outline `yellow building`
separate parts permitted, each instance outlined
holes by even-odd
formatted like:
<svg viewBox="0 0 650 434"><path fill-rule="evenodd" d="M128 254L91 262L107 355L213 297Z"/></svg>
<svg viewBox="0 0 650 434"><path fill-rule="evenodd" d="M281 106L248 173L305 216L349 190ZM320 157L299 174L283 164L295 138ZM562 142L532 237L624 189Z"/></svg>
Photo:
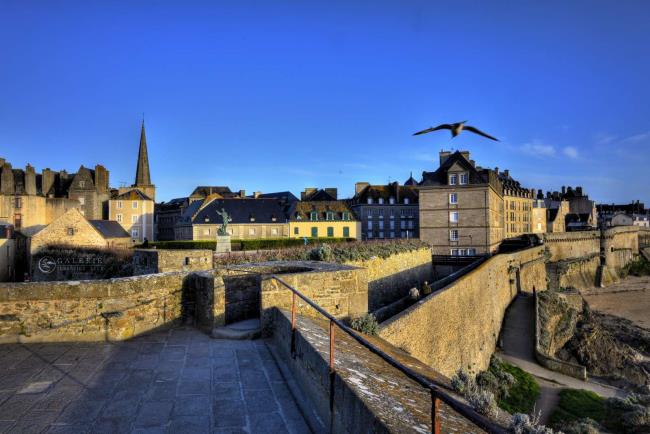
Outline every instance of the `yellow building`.
<svg viewBox="0 0 650 434"><path fill-rule="evenodd" d="M519 185L521 184L510 177L507 170L499 174L499 178L503 186L504 214L504 228L505 238L510 238L533 232L533 212L534 190L525 189Z"/></svg>
<svg viewBox="0 0 650 434"><path fill-rule="evenodd" d="M154 201L138 189L134 189L117 195L109 200L109 220L117 221L130 235L133 242L142 242L146 239L150 241L154 241Z"/></svg>
<svg viewBox="0 0 650 434"><path fill-rule="evenodd" d="M541 234L547 232L547 211L544 199L536 199L533 201L532 218L532 232L536 234Z"/></svg>
<svg viewBox="0 0 650 434"><path fill-rule="evenodd" d="M332 200L330 201L303 201L294 203L289 212L289 236L293 238L345 238L360 239L361 233L361 222L357 220L354 214L345 201Z"/></svg>

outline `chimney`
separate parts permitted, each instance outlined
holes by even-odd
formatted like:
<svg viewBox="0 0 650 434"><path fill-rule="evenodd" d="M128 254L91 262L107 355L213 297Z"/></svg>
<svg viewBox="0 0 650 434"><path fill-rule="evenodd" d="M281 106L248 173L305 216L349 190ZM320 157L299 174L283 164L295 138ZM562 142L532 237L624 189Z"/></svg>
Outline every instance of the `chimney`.
<svg viewBox="0 0 650 434"><path fill-rule="evenodd" d="M495 166L494 171L498 176L499 174L499 169L500 168L496 167Z"/></svg>
<svg viewBox="0 0 650 434"><path fill-rule="evenodd" d="M562 195L565 195L566 193L566 188L567 187L563 186L561 188Z"/></svg>
<svg viewBox="0 0 650 434"><path fill-rule="evenodd" d="M470 152L468 151L460 151L460 153L465 159L469 161L470 159Z"/></svg>
<svg viewBox="0 0 650 434"><path fill-rule="evenodd" d="M100 165L95 165L95 187L98 192L107 192L109 187L109 173L104 166Z"/></svg>
<svg viewBox="0 0 650 434"><path fill-rule="evenodd" d="M5 162L3 166L2 165L2 170L0 176L0 193L5 194L14 194L15 190L14 178L11 164Z"/></svg>
<svg viewBox="0 0 650 434"><path fill-rule="evenodd" d="M301 193L301 200L308 200L308 199L317 189L312 187L308 187L302 192Z"/></svg>
<svg viewBox="0 0 650 434"><path fill-rule="evenodd" d="M55 175L53 171L48 168L47 168L42 171L41 186L43 195L46 196L53 185L55 180Z"/></svg>
<svg viewBox="0 0 650 434"><path fill-rule="evenodd" d="M239 196L240 198L244 198L246 194L245 195L245 190L239 190Z"/></svg>
<svg viewBox="0 0 650 434"><path fill-rule="evenodd" d="M576 194L578 196L582 196L582 187L580 186L576 186L576 190L575 188Z"/></svg>
<svg viewBox="0 0 650 434"><path fill-rule="evenodd" d="M440 166L450 157L451 153L450 151L443 151L441 150L439 154L439 162Z"/></svg>
<svg viewBox="0 0 650 434"><path fill-rule="evenodd" d="M34 167L28 164L25 170L25 193L28 195L36 195L37 192L36 187L36 175Z"/></svg>
<svg viewBox="0 0 650 434"><path fill-rule="evenodd" d="M358 194L370 184L367 182L358 182L356 183L355 184L355 194Z"/></svg>
<svg viewBox="0 0 650 434"><path fill-rule="evenodd" d="M255 191L253 195L255 199L258 199L262 194L262 192L260 191Z"/></svg>
<svg viewBox="0 0 650 434"><path fill-rule="evenodd" d="M509 170L507 169L506 168L503 172L503 174L506 176L504 177L509 177Z"/></svg>
<svg viewBox="0 0 650 434"><path fill-rule="evenodd" d="M325 188L324 191L328 194L333 197L334 200L337 200L337 188Z"/></svg>

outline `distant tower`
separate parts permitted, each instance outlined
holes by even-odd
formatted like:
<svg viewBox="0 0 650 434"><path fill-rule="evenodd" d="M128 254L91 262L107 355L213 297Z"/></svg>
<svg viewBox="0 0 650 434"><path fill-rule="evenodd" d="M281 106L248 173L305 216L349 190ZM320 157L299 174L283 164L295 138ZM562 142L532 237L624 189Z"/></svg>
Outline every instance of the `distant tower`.
<svg viewBox="0 0 650 434"><path fill-rule="evenodd" d="M138 156L136 171L135 184L132 186L140 190L155 201L155 187L152 183L151 180L146 139L145 128L143 118L141 129L141 133Z"/></svg>

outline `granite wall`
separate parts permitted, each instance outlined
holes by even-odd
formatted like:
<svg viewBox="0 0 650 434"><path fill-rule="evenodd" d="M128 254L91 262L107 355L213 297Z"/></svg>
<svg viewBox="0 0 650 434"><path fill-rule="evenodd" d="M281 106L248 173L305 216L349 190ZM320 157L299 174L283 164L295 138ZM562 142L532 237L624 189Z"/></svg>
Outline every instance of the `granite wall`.
<svg viewBox="0 0 650 434"><path fill-rule="evenodd" d="M408 295L409 288L420 287L424 281L431 283L433 279L432 255L429 248L424 248L419 250L395 254L387 258L375 258L363 261L355 261L345 262L348 265L367 269L368 287L368 310L374 311Z"/></svg>
<svg viewBox="0 0 650 434"><path fill-rule="evenodd" d="M183 304L183 289L187 282L187 273L174 272L151 275L101 280L53 282L7 283L0 284L0 342L35 342L121 340L130 338L144 332L178 322L184 313Z"/></svg>
<svg viewBox="0 0 650 434"><path fill-rule="evenodd" d="M493 256L471 272L425 298L401 313L381 324L379 336L447 376L451 376L462 366L474 372L486 369L496 346L505 310L519 291L532 292L546 289L545 254L543 245L518 252Z"/></svg>
<svg viewBox="0 0 650 434"><path fill-rule="evenodd" d="M185 250L161 249L136 249L133 257L134 275L139 275L161 273L175 271L195 271L208 270L213 268L213 259L214 251L206 249L189 249Z"/></svg>

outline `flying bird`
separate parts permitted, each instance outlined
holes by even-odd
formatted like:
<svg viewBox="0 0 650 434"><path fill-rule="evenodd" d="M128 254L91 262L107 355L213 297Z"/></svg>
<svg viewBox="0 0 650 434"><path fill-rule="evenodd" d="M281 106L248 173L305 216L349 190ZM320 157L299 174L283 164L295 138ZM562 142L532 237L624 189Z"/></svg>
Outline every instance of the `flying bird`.
<svg viewBox="0 0 650 434"><path fill-rule="evenodd" d="M452 138L457 136L464 130L469 131L495 141L499 141L498 139L483 132L473 126L465 125L466 121L459 122L450 124L442 124L438 126L429 128L415 133L412 135L419 135L424 134L435 131L440 130L446 129L451 131Z"/></svg>

